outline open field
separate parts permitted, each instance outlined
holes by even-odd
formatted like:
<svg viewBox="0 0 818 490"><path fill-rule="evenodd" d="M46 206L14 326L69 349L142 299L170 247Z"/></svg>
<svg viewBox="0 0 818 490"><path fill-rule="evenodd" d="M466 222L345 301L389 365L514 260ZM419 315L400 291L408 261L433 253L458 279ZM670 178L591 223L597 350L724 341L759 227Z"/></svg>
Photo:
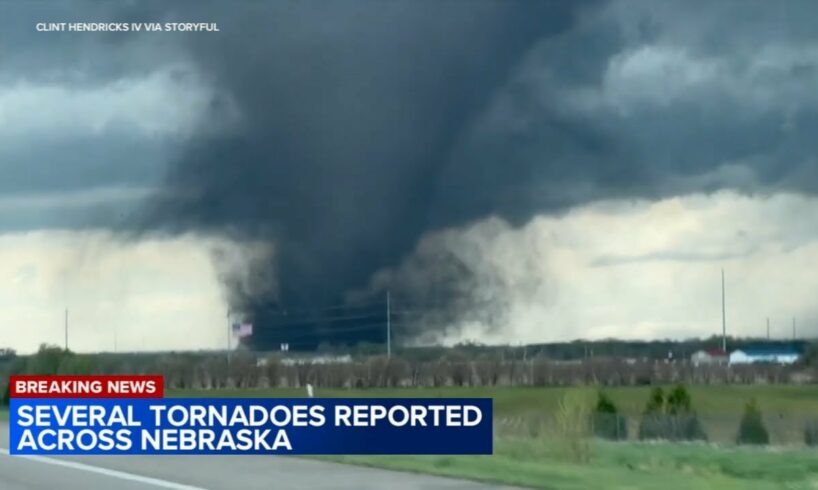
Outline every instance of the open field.
<svg viewBox="0 0 818 490"><path fill-rule="evenodd" d="M696 411L711 442L732 444L745 404L755 398L761 410L773 444L778 445L800 445L803 441L803 429L808 420L818 419L818 387L802 385L706 385L688 387ZM529 432L532 426L547 426L561 399L569 392L575 391L579 388L493 388L450 387L437 389L318 389L315 396L326 397L491 397L494 401L494 413L496 432L516 434ZM628 432L634 437L651 387L618 387L604 390L627 418ZM170 391L167 396L212 397L303 397L306 393L301 389L250 389L246 390L208 390ZM583 388L589 398L594 399L595 388Z"/></svg>
<svg viewBox="0 0 818 490"><path fill-rule="evenodd" d="M746 402L752 398L756 399L764 413L798 416L818 415L818 387L807 385L705 385L688 387L695 408L699 414L706 416L739 416ZM498 387L449 387L430 389L377 388L365 389L317 389L315 395L321 397L489 397L494 399L495 416L523 415L553 411L564 394L577 388L546 388L528 387L520 388ZM176 390L167 391L167 396L186 397L304 397L306 392L302 389L277 389ZM606 392L626 415L639 415L643 409L651 387L607 387Z"/></svg>
<svg viewBox="0 0 818 490"><path fill-rule="evenodd" d="M477 388L317 390L316 397L490 397L494 399L495 421L495 454L491 456L353 456L328 458L340 462L549 489L626 488L663 488L667 490L695 488L739 489L818 488L818 451L800 447L802 422L818 415L818 389L812 386L760 385L756 386L690 386L693 403L711 440L729 444L686 443L592 442L589 447L589 461L581 463L574 461L565 447L547 426L563 395L577 388ZM764 414L773 443L793 445L788 448L752 448L731 446L744 405L750 398L756 398ZM632 435L651 387L608 388L607 392L628 418ZM300 389L173 391L168 396L302 397L305 392ZM586 394L592 397L594 389L586 389Z"/></svg>

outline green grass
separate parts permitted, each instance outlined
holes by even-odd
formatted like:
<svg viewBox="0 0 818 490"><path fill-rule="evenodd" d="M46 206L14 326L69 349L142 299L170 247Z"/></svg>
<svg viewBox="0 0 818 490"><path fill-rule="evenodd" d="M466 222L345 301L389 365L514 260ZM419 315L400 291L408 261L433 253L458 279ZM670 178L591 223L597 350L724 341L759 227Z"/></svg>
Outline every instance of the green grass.
<svg viewBox="0 0 818 490"><path fill-rule="evenodd" d="M770 415L795 416L818 415L818 389L814 386L776 385L703 385L688 387L696 410L702 416L739 417L746 402L753 398L757 400L762 411ZM451 397L455 398L470 397L490 397L494 399L495 416L512 416L553 411L566 392L576 388L509 388L468 387L458 388L418 388L360 389L316 389L316 397ZM277 389L178 390L169 390L167 396L200 397L304 397L304 389ZM641 414L651 387L616 387L605 390L624 413L633 416Z"/></svg>
<svg viewBox="0 0 818 490"><path fill-rule="evenodd" d="M773 443L779 445L800 444L803 438L803 429L807 419L818 418L818 389L813 386L779 385L701 385L689 387L694 407L711 441L728 443L734 440L744 405L751 399L756 399L762 412ZM501 428L510 428L516 431L524 430L532 423L541 423L552 414L565 393L576 388L557 388L505 387L501 388L471 387L456 388L451 387L428 389L405 388L391 389L318 389L316 396L328 397L493 397L495 422ZM639 418L649 394L651 387L617 387L604 390L628 418L629 431L634 434L637 429ZM303 397L306 393L301 389L240 389L236 390L204 390L170 391L167 396L214 397Z"/></svg>
<svg viewBox="0 0 818 490"><path fill-rule="evenodd" d="M778 451L746 448L725 449L704 444L636 443L609 443L597 441L593 443L590 462L583 464L573 463L545 440L501 438L496 442L495 454L490 456L347 456L331 458L345 463L425 473L546 489L572 490L577 489L660 489L664 490L689 489L805 489L818 487L818 458L815 453L805 450Z"/></svg>
<svg viewBox="0 0 818 490"><path fill-rule="evenodd" d="M557 437L549 435L547 426L560 401L567 392L577 388L464 388L416 389L317 390L317 397L489 397L494 399L495 431L494 455L488 456L348 456L324 458L346 463L548 489L697 489L818 489L818 450L791 447L762 449L702 444L640 443L636 442L616 443L594 441L591 446L590 461L582 464L573 462ZM756 399L764 414L774 442L793 444L800 442L802 422L808 418L818 417L818 389L813 386L756 385L752 386L689 386L695 409L702 419L711 441L728 442L733 440L745 403L752 398ZM610 397L629 418L632 434L651 387L621 387L606 389ZM253 389L247 390L172 391L167 396L206 397L303 397L303 389Z"/></svg>
<svg viewBox="0 0 818 490"><path fill-rule="evenodd" d="M3 408L0 408L0 421L7 421L9 415L7 409Z"/></svg>

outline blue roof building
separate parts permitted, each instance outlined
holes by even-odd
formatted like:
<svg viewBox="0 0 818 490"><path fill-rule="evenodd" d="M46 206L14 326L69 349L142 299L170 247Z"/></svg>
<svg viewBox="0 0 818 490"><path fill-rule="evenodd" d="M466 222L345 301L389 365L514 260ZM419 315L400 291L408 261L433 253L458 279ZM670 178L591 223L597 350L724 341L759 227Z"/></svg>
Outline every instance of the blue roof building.
<svg viewBox="0 0 818 490"><path fill-rule="evenodd" d="M794 347L770 346L763 346L761 347L755 347L738 349L730 353L729 360L729 364L775 363L776 364L794 364L800 357L800 351Z"/></svg>

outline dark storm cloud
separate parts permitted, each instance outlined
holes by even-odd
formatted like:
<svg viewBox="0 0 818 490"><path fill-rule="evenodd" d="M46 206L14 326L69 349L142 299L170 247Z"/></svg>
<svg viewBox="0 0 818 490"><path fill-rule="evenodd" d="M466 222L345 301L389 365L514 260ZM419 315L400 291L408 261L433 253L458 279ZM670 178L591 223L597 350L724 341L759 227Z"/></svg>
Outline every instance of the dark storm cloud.
<svg viewBox="0 0 818 490"><path fill-rule="evenodd" d="M221 34L189 38L191 53L216 86L237 105L241 120L235 131L220 138L203 138L192 145L183 159L171 169L168 182L172 188L196 193L197 198L159 203L152 226L158 224L174 229L213 228L234 232L240 237L266 237L276 243L275 271L280 285L278 298L235 298L261 322L280 308L324 307L339 303L348 291L363 286L375 271L399 260L428 228L437 211L430 206L435 182L461 133L484 108L535 40L569 30L579 7L574 5L477 2L466 8L460 2L366 2L335 4L291 2L218 11L212 18L218 18Z"/></svg>
<svg viewBox="0 0 818 490"><path fill-rule="evenodd" d="M495 212L520 221L530 217L532 211L565 207L589 201L617 197L659 197L690 192L709 192L724 188L764 192L783 189L812 193L818 192L818 174L813 134L818 127L818 100L813 89L818 81L818 27L807 20L816 7L807 2L776 6L763 2L720 3L702 11L680 2L619 2L605 5L565 35L539 41L506 86L495 95L494 103L458 146L438 184L438 199L457 219L468 218L477 204L485 213ZM472 194L456 192L461 187L472 189Z"/></svg>
<svg viewBox="0 0 818 490"><path fill-rule="evenodd" d="M781 189L815 193L818 183L813 137L818 126L818 30L813 2L745 2L692 5L688 2L424 2L414 1L191 3L171 8L163 2L117 5L113 19L219 22L219 34L100 37L88 50L98 54L81 72L100 78L182 59L194 64L214 90L213 115L233 106L239 118L226 131L195 136L167 172L164 190L179 197L151 203L140 226L147 231L207 230L276 244L275 261L268 265L279 282L278 297L235 295L233 302L263 324L273 322L280 307L320 311L366 285L374 272L398 263L427 232L497 214L519 224L538 213L555 211L598 199L664 196L729 188L762 193ZM35 46L38 56L48 56L41 37ZM69 52L88 51L82 45L59 48ZM115 55L130 52L134 65Z"/></svg>
<svg viewBox="0 0 818 490"><path fill-rule="evenodd" d="M149 73L166 63L180 60L178 40L171 36L144 36L122 33L92 32L36 32L37 23L156 21L155 17L131 18L123 14L122 8L132 2L97 2L86 0L66 2L33 2L10 0L0 6L0 82L18 83L23 80L31 82L55 82L72 88L92 86L131 76Z"/></svg>
<svg viewBox="0 0 818 490"><path fill-rule="evenodd" d="M278 308L307 305L317 310L340 301L346 293L365 284L375 271L397 263L425 232L495 214L521 223L538 212L562 209L591 200L616 197L653 197L731 187L749 190L785 188L812 191L816 181L791 177L809 173L817 100L810 93L815 81L815 32L796 15L768 16L770 7L754 3L730 26L710 20L693 27L678 24L685 18L696 24L693 10L683 4L655 7L649 2L591 5L521 2L434 3L400 2L332 5L300 2L211 11L199 17L218 19L222 34L188 38L190 52L220 91L236 102L242 121L233 134L198 140L171 170L167 184L198 197L159 204L154 223L171 229L212 228L276 242L275 273L280 282L279 297L240 297L235 300L262 323ZM713 13L726 23L733 12L716 7ZM798 24L792 40L783 26Z"/></svg>
<svg viewBox="0 0 818 490"><path fill-rule="evenodd" d="M69 138L43 138L40 145L32 145L30 141L7 144L0 148L0 210L0 232L52 229L118 228L127 227L144 205L144 198L151 193L144 191L156 187L163 168L162 164L168 161L172 145L150 145L140 138L124 135L107 134L103 137L86 135Z"/></svg>
<svg viewBox="0 0 818 490"><path fill-rule="evenodd" d="M31 145L29 140L20 145L10 141L0 151L0 171L5 176L0 182L0 195L31 194L41 194L78 191L88 188L131 185L144 186L156 185L157 176L163 170L161 163L167 161L172 152L167 148L145 145L144 139L128 134L108 132L103 139L93 135L78 135L71 138L56 138L40 135L41 145ZM19 170L25 164L25 172Z"/></svg>
<svg viewBox="0 0 818 490"><path fill-rule="evenodd" d="M135 197L160 181L170 156L178 152L196 105L195 95L185 98L185 94L204 92L185 72L185 53L173 37L120 35L109 33L36 32L37 22L118 22L120 6L87 2L5 2L0 9L0 232L50 228L75 229L128 226L141 203Z"/></svg>

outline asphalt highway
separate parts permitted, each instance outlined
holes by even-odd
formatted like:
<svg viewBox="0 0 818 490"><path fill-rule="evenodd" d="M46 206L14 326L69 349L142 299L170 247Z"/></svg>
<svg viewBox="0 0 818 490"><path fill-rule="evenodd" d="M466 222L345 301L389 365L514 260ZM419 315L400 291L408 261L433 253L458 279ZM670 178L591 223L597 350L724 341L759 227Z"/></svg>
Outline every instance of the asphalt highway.
<svg viewBox="0 0 818 490"><path fill-rule="evenodd" d="M490 489L496 487L460 480L374 469L288 457L262 456L132 456L33 457L13 456L8 454L8 425L3 421L0 425L0 490L157 490L161 489L184 490L212 490L327 489L350 490L381 489L407 490L412 489L437 490Z"/></svg>

